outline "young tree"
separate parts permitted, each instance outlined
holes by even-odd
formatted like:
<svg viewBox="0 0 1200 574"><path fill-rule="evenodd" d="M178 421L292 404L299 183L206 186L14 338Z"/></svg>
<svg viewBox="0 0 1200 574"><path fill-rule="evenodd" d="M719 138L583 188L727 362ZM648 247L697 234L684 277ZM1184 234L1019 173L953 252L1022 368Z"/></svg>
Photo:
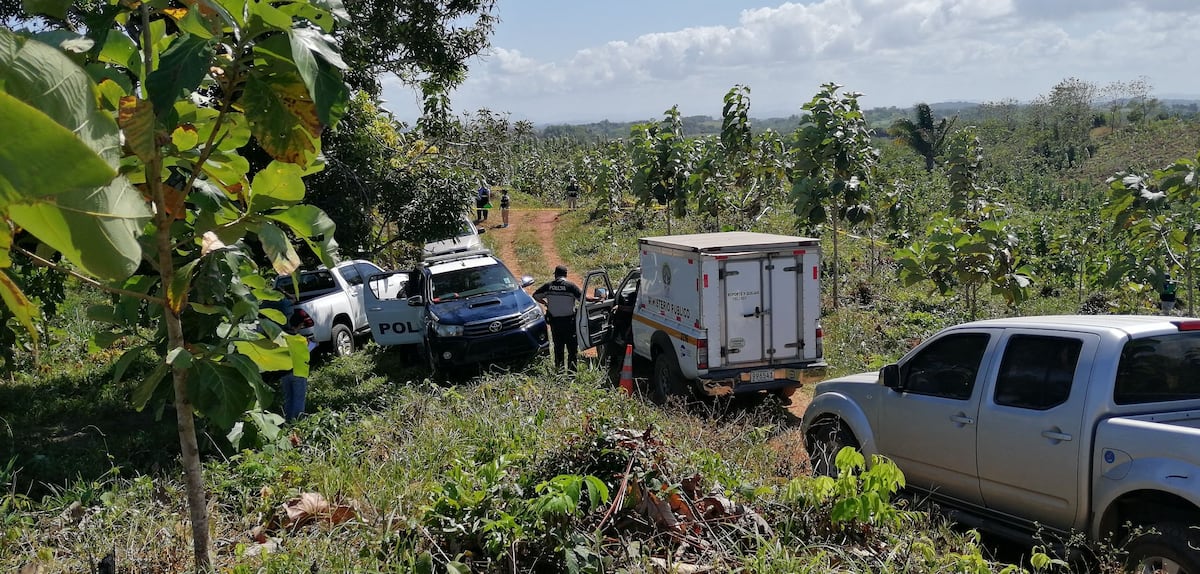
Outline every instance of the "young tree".
<svg viewBox="0 0 1200 574"><path fill-rule="evenodd" d="M945 211L935 214L928 227L925 239L896 250L899 278L907 286L928 280L944 295L959 291L963 294L969 315L973 320L977 313L980 292L986 287L994 294L1002 295L1011 306L1025 299L1032 269L1022 264L1017 249L1018 243L1016 235L1007 220L1004 206L986 199L989 190L978 183L984 154L972 129L955 132L948 143L946 164L951 194L951 199Z"/></svg>
<svg viewBox="0 0 1200 574"><path fill-rule="evenodd" d="M878 157L878 150L872 147L870 130L858 103L859 92L848 92L838 95L840 85L827 82L803 108L807 113L794 135L793 149L792 198L797 225L830 223L833 254L831 265L833 304L836 309L839 305L839 226L843 219L852 225L873 221L873 210L867 201L866 186L870 184L872 171Z"/></svg>
<svg viewBox="0 0 1200 574"><path fill-rule="evenodd" d="M926 171L931 173L936 163L936 158L943 153L947 136L951 133L953 125L957 121L957 116L949 119L943 118L935 123L932 110L927 103L919 103L915 109L917 118L915 122L907 118L897 119L888 130L890 134L896 138L898 142L908 146L924 158Z"/></svg>
<svg viewBox="0 0 1200 574"><path fill-rule="evenodd" d="M91 317L110 325L94 338L103 347L126 335L138 343L118 360L114 375L119 381L134 358L147 351L159 354L159 365L135 390L132 399L138 409L165 399L174 405L186 482L196 571L211 571L207 509L194 418L201 414L237 439L255 430L276 435L279 418L262 411L272 403L260 372L278 370L307 371L308 349L302 337L283 334L281 313L259 307L259 302L280 299L254 263L246 241L258 243L277 274L293 273L301 261L289 232L330 265L334 226L321 210L305 205L303 176L317 170L322 128L336 123L344 110L347 91L340 74L344 65L327 32L347 17L338 4L287 0L245 3L232 12L219 2L200 2L185 8L145 3L118 3L93 12L85 35L64 31L35 36L0 30L0 132L27 136L0 140L0 216L0 267L10 266L10 249L118 296L116 305L91 308ZM34 309L7 274L0 275L0 295L25 327L33 331ZM16 231L32 235L63 256L64 264L55 263L12 243ZM238 151L253 139L273 160L255 174ZM141 316L155 317L158 329L148 336L138 328Z"/></svg>
<svg viewBox="0 0 1200 574"><path fill-rule="evenodd" d="M635 125L632 131L634 177L632 183L633 192L638 196L641 204L649 207L652 201L668 207L667 216L668 234L671 229L671 214L681 218L687 212L687 180L693 168L694 151L692 145L683 135L682 124L677 105L664 112L664 119L656 125Z"/></svg>

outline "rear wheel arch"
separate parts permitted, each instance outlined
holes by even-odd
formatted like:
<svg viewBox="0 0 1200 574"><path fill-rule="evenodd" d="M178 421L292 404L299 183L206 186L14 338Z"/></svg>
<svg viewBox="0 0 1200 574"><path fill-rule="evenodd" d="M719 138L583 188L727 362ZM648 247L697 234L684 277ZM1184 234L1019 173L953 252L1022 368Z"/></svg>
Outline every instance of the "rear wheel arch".
<svg viewBox="0 0 1200 574"><path fill-rule="evenodd" d="M1171 522L1194 524L1200 523L1200 508L1186 499L1170 493L1152 490L1137 490L1123 494L1111 503L1105 510L1100 520L1098 531L1100 537L1110 536L1117 541L1123 540L1128 534L1127 523L1134 526L1149 527L1156 523Z"/></svg>

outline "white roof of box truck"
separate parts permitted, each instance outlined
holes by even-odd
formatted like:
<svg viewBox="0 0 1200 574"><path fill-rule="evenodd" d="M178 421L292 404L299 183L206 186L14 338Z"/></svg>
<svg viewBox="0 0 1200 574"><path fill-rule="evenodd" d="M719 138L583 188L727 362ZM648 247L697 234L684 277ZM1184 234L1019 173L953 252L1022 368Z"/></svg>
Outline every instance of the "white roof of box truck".
<svg viewBox="0 0 1200 574"><path fill-rule="evenodd" d="M819 245L819 240L814 238L750 232L735 231L698 234L680 235L641 238L638 243L654 246L703 253L724 253L754 251L765 251L814 246Z"/></svg>

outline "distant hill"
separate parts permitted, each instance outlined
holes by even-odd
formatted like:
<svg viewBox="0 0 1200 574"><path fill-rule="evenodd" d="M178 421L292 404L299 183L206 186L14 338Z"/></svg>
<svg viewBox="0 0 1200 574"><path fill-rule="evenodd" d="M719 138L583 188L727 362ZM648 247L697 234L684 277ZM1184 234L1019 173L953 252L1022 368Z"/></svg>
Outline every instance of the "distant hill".
<svg viewBox="0 0 1200 574"><path fill-rule="evenodd" d="M553 124L542 127L539 133L546 138L565 138L577 141L602 141L629 137L633 126L639 122L612 122L606 121L581 124ZM913 117L915 105L906 107L877 107L864 110L864 114L872 128L882 136L896 119ZM958 116L965 121L978 118L983 104L977 102L953 101L929 103L936 118ZM697 115L682 118L684 136L693 137L720 134L721 118ZM752 118L751 125L756 134L769 129L782 134L789 134L800 125L801 116L793 115L788 117ZM1185 116L1193 115L1200 111L1200 100L1186 97L1158 99L1161 112ZM1019 107L1028 104L1018 103Z"/></svg>

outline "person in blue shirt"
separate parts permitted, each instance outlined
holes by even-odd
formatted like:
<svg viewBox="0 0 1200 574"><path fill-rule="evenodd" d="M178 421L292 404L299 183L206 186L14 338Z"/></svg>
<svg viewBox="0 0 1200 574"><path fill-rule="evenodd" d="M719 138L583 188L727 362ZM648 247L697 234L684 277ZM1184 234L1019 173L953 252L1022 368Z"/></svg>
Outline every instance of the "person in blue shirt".
<svg viewBox="0 0 1200 574"><path fill-rule="evenodd" d="M477 191L477 197L476 201L477 207L477 222L482 222L488 220L488 211L491 207L490 202L490 190L484 180Z"/></svg>

